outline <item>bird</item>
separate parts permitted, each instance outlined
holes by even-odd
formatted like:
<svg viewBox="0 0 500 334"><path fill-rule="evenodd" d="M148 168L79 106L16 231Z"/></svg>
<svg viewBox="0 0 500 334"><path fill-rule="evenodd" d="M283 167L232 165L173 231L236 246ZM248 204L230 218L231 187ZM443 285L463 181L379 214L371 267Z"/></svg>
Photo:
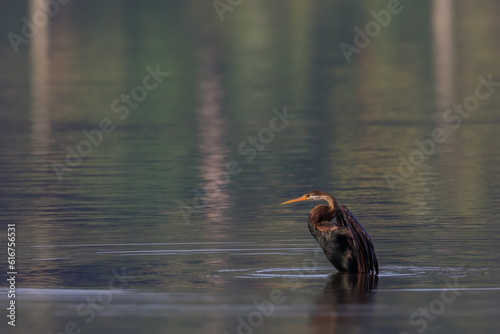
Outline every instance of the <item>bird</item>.
<svg viewBox="0 0 500 334"><path fill-rule="evenodd" d="M311 210L308 221L308 227L312 235L320 245L331 264L341 273L378 275L379 271L377 258L375 252L373 242L369 234L346 206L339 207L335 198L328 193L316 190L305 194L303 196L281 203L282 205L309 200L326 200L329 205L318 205Z"/></svg>

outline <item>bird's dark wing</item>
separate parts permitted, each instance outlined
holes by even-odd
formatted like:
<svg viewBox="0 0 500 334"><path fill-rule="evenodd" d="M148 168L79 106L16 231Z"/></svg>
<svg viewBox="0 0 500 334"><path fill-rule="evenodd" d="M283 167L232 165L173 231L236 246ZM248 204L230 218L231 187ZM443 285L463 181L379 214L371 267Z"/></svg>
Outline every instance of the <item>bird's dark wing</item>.
<svg viewBox="0 0 500 334"><path fill-rule="evenodd" d="M354 245L355 250L358 256L358 271L361 273L371 274L378 273L378 264L374 249L373 243L371 237L361 224L349 210L345 205L340 208L343 217L353 237Z"/></svg>

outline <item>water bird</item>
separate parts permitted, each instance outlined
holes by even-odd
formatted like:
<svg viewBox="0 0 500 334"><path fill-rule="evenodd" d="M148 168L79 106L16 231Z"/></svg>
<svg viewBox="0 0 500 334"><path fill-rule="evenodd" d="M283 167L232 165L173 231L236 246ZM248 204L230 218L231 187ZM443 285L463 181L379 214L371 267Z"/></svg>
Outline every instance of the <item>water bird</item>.
<svg viewBox="0 0 500 334"><path fill-rule="evenodd" d="M308 221L308 227L312 235L321 246L326 256L333 266L340 272L355 274L379 274L378 264L372 240L370 236L361 224L350 211L346 206L339 207L335 198L331 195L322 191L312 191L302 196L282 203L280 204L287 204L309 200L326 200L328 205L318 205L311 210Z"/></svg>

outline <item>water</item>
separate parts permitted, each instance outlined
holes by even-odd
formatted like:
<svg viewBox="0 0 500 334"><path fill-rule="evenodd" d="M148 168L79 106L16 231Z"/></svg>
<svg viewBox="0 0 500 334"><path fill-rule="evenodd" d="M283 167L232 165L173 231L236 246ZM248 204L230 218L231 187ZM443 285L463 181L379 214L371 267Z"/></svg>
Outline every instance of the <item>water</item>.
<svg viewBox="0 0 500 334"><path fill-rule="evenodd" d="M6 240L8 223L16 223L16 333L139 333L146 332L201 333L302 333L353 332L391 333L492 332L499 327L500 298L498 242L500 136L498 132L500 97L497 86L475 90L485 80L499 81L497 3L431 2L402 3L404 9L347 63L338 44L355 42L354 26L363 27L374 18L369 11L387 9L387 3L324 1L296 2L244 1L220 20L211 2L182 1L159 4L85 1L62 4L57 14L15 53L7 37L0 41L0 177L1 239ZM280 203L314 189L330 192L356 215L373 237L381 271L378 279L336 274L305 226L311 202L279 207ZM32 17L28 4L15 3L0 13L2 35L22 33L22 16ZM474 102L474 95L479 103L469 114L447 113L450 105ZM7 283L1 283L0 300L7 306ZM4 316L0 326L13 333ZM6 278L7 264L1 267Z"/></svg>

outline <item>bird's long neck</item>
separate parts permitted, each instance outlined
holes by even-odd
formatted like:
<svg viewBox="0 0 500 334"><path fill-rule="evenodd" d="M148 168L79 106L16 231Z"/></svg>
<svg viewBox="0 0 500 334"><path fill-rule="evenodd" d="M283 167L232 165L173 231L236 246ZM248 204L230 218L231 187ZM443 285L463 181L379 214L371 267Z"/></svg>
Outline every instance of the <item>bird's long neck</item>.
<svg viewBox="0 0 500 334"><path fill-rule="evenodd" d="M315 223L325 221L331 221L335 216L339 208L337 202L333 196L322 196L321 199L328 201L328 206L324 205L319 205L312 209L310 213L310 217L311 222Z"/></svg>
<svg viewBox="0 0 500 334"><path fill-rule="evenodd" d="M330 195L331 196L325 196L321 198L325 200L328 202L328 206L329 210L330 211L335 213L338 209L338 205L335 198L334 197Z"/></svg>

